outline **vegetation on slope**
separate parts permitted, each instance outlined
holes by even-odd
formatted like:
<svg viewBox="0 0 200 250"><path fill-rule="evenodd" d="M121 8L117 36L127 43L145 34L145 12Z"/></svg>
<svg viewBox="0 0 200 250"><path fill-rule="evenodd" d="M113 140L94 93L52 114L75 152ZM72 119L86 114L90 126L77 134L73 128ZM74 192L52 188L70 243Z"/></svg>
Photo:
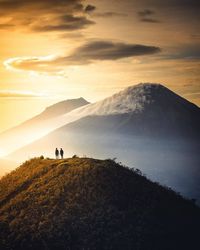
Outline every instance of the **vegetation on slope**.
<svg viewBox="0 0 200 250"><path fill-rule="evenodd" d="M200 223L200 209L191 202L184 199L174 192L150 181L135 170L131 170L111 160L100 160L74 157L69 159L59 160L36 158L26 162L17 169L0 180L0 249L53 249L100 249L136 249L140 250L145 249L163 250L168 249L198 249L198 231Z"/></svg>

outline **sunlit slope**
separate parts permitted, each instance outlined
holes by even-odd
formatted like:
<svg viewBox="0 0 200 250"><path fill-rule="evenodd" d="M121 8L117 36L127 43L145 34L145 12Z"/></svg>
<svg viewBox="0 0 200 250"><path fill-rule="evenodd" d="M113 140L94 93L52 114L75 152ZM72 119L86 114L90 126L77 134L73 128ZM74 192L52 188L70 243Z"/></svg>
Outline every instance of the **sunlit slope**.
<svg viewBox="0 0 200 250"><path fill-rule="evenodd" d="M88 104L86 100L82 98L73 99L60 102L46 108L42 113L23 123L16 127L6 131L0 134L0 157L6 155L11 152L31 142L40 138L45 135L49 132L59 127L54 120L57 120L59 116L61 116L75 109Z"/></svg>
<svg viewBox="0 0 200 250"><path fill-rule="evenodd" d="M37 158L26 162L20 167L0 180L0 231L1 249L102 249L171 249L197 249L199 243L198 238L198 232L200 220L200 209L191 202L185 200L172 191L148 180L136 172L120 165L110 160L98 160L86 158L73 158L62 160L41 159Z"/></svg>

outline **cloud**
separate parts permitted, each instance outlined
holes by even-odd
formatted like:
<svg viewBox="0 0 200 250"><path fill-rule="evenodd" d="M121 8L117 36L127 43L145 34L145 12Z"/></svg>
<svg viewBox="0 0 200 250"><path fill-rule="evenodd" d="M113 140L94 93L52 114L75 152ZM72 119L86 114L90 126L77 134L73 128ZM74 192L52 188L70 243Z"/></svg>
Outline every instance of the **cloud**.
<svg viewBox="0 0 200 250"><path fill-rule="evenodd" d="M65 59L72 61L72 62L91 63L92 61L101 60L116 60L124 58L137 56L153 54L160 52L160 48L152 46L149 46L137 44L128 44L120 42L104 41L94 41L85 44L76 49L72 54Z"/></svg>
<svg viewBox="0 0 200 250"><path fill-rule="evenodd" d="M144 9L146 10L140 11L139 10L138 15L142 17L144 17L149 16L154 14L155 12L149 9Z"/></svg>
<svg viewBox="0 0 200 250"><path fill-rule="evenodd" d="M127 16L126 14L117 12L111 12L107 11L109 12L97 12L92 15L95 17L109 18L112 17Z"/></svg>
<svg viewBox="0 0 200 250"><path fill-rule="evenodd" d="M139 20L143 22L154 23L160 23L160 21L156 19L150 18L142 18Z"/></svg>
<svg viewBox="0 0 200 250"><path fill-rule="evenodd" d="M16 26L34 31L44 32L61 31L71 31L86 28L95 23L88 19L85 12L86 8L90 10L92 5L83 6L84 0L48 0L43 1L39 0L0 0L0 14L4 19L8 18L6 22L0 23L0 29L11 28Z"/></svg>
<svg viewBox="0 0 200 250"><path fill-rule="evenodd" d="M83 65L90 64L97 61L101 61L108 60L113 61L131 57L149 55L155 54L160 52L162 50L158 47L138 44L129 44L120 42L104 41L93 41L84 44L76 49L71 53L63 56L57 56L35 57L23 57L13 58L9 59L4 62L5 67L10 70L17 70L24 71L35 72L43 74L44 73L55 75L66 76L66 72L65 71L66 67L77 65Z"/></svg>
<svg viewBox="0 0 200 250"><path fill-rule="evenodd" d="M85 11L86 13L91 15L93 17L97 17L108 18L118 16L126 16L126 14L116 12L110 11L100 12L96 12L97 8L96 6L92 5L88 4L90 5L88 5L85 7Z"/></svg>
<svg viewBox="0 0 200 250"><path fill-rule="evenodd" d="M145 18L151 18L155 19L153 15L157 13L163 18L165 18L166 22L170 20L167 19L175 20L177 23L177 20L181 20L187 24L188 22L191 23L191 21L199 23L199 15L200 1L198 0L170 0L166 1L156 0L142 0L138 1L134 0L124 0L134 8L140 9L147 10ZM141 12L138 12L139 18L144 18L144 16L139 16L141 15L143 11L139 11ZM152 11L152 8L154 13L148 12L148 10ZM144 13L145 15L145 10Z"/></svg>
<svg viewBox="0 0 200 250"><path fill-rule="evenodd" d="M199 0L170 0L166 1L154 0L140 0L140 4L144 6L158 7L167 8L193 8L200 7L200 3ZM129 2L136 2L136 0L126 0Z"/></svg>
<svg viewBox="0 0 200 250"><path fill-rule="evenodd" d="M12 24L4 23L0 23L0 30L3 29L7 29L12 28L15 26Z"/></svg>
<svg viewBox="0 0 200 250"><path fill-rule="evenodd" d="M90 4L85 7L85 12L90 13L96 10L96 7L94 5L90 5Z"/></svg>
<svg viewBox="0 0 200 250"><path fill-rule="evenodd" d="M199 61L200 59L200 48L199 44L192 44L188 45L184 45L184 46L179 45L179 47L175 47L174 50L175 51L169 51L168 54L164 55L163 56L164 59L174 59L179 60L177 59L191 60L195 60Z"/></svg>
<svg viewBox="0 0 200 250"><path fill-rule="evenodd" d="M40 24L32 27L32 30L37 31L43 32L56 31L72 31L81 29L85 28L90 25L96 23L92 21L83 16L81 17L77 17L70 15L65 15L61 17L60 18L60 22L56 25L42 25Z"/></svg>
<svg viewBox="0 0 200 250"><path fill-rule="evenodd" d="M8 90L0 90L0 98L33 98L46 97L48 96L41 93L37 93L29 91L24 91Z"/></svg>
<svg viewBox="0 0 200 250"><path fill-rule="evenodd" d="M138 14L140 21L144 22L155 23L159 23L160 21L154 18L153 18L155 14L156 13L152 10L148 9L144 9L143 11L139 11Z"/></svg>

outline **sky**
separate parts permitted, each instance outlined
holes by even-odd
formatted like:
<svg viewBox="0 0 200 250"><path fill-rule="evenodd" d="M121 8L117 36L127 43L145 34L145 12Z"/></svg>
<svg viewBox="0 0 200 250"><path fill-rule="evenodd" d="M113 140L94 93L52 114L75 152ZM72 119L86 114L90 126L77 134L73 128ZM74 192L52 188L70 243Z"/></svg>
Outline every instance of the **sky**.
<svg viewBox="0 0 200 250"><path fill-rule="evenodd" d="M170 0L166 1L156 0L112 0L108 1L102 0L22 0L0 0L0 111L1 117L0 132L10 128L39 113L47 106L62 100L67 99L82 97L92 102L102 99L129 86L142 82L161 83L195 104L200 105L200 45L199 18L200 2L196 0Z"/></svg>

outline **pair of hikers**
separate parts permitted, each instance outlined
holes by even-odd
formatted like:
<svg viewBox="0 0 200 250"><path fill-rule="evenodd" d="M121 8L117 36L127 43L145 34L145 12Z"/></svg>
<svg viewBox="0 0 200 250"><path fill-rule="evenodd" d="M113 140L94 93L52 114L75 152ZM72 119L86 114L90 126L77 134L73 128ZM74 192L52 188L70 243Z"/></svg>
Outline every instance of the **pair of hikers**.
<svg viewBox="0 0 200 250"><path fill-rule="evenodd" d="M59 152L58 147L57 149L56 147L55 152L56 159L59 159L59 153L61 157L61 158L62 160L64 156L64 152L62 148L61 147Z"/></svg>

